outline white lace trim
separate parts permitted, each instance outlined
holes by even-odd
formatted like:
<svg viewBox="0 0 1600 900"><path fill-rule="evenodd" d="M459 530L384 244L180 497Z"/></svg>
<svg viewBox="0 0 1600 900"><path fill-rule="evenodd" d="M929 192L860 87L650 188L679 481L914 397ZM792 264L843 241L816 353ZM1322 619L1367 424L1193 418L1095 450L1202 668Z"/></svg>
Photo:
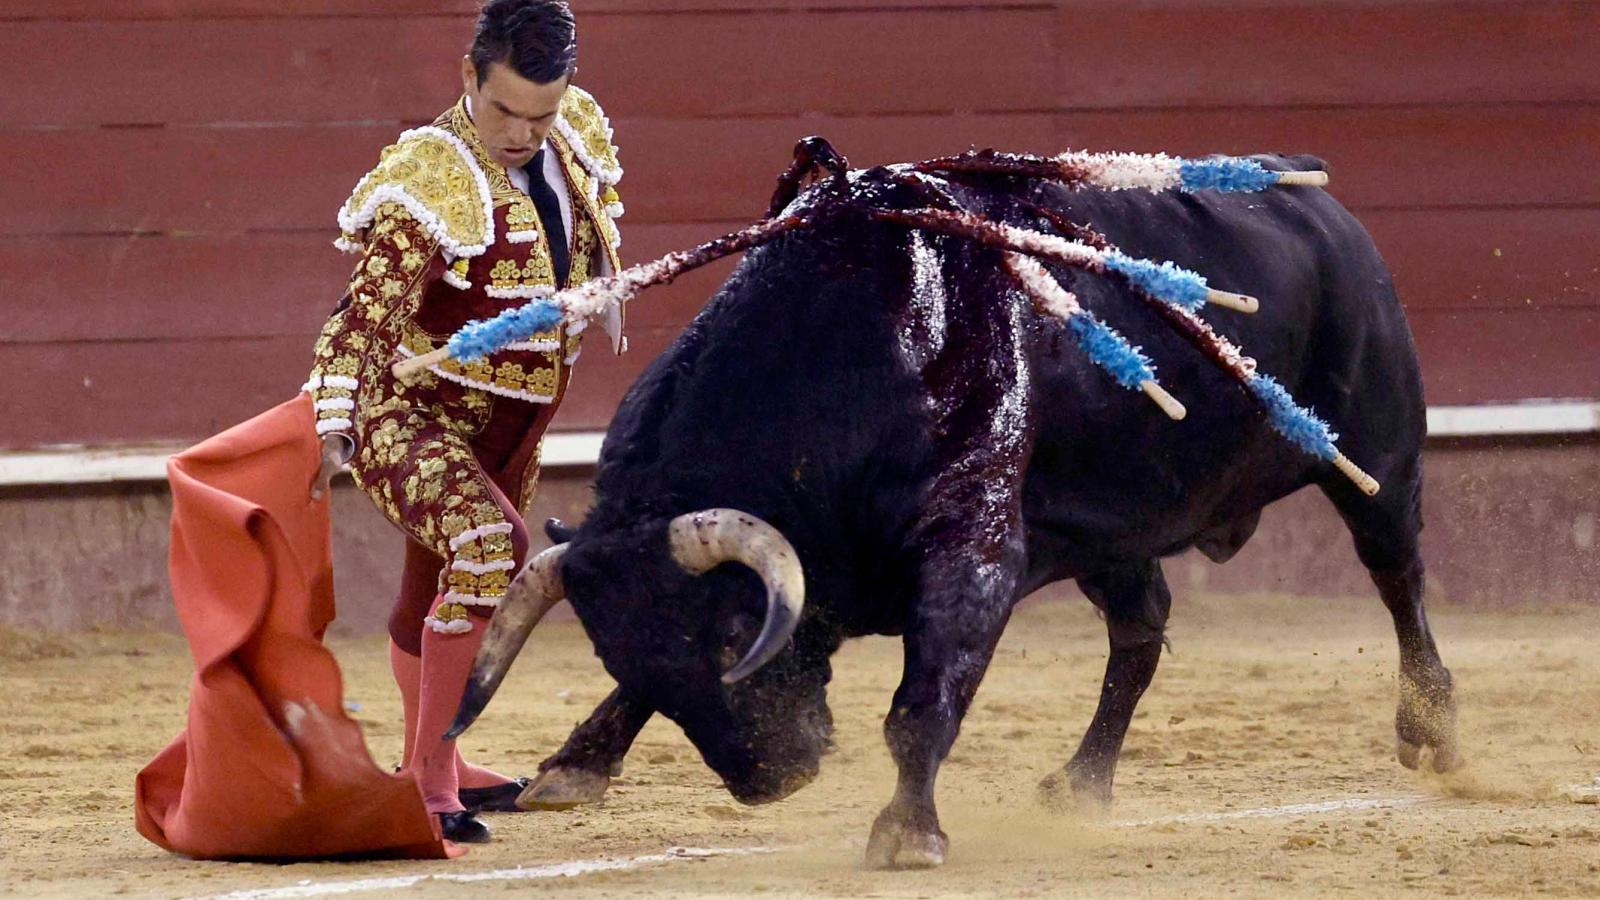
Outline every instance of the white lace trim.
<svg viewBox="0 0 1600 900"><path fill-rule="evenodd" d="M363 251L364 245L358 242L350 240L342 235L333 241L333 246L338 250L342 252L355 254Z"/></svg>
<svg viewBox="0 0 1600 900"><path fill-rule="evenodd" d="M457 535L449 541L449 548L452 552L456 551L465 544L481 537L498 534L509 534L514 530L512 524L507 522L493 524L471 528Z"/></svg>
<svg viewBox="0 0 1600 900"><path fill-rule="evenodd" d="M349 430L353 428L353 422L347 418L333 418L329 419L319 420L316 424L316 434L323 435L329 432L338 431Z"/></svg>
<svg viewBox="0 0 1600 900"><path fill-rule="evenodd" d="M616 201L605 205L605 213L614 220L623 216L625 212L625 205L620 201Z"/></svg>
<svg viewBox="0 0 1600 900"><path fill-rule="evenodd" d="M455 571L465 571L475 575L481 575L489 572L509 570L515 568L515 561L511 559L505 559L486 563L480 563L468 560L456 560L452 562L451 569Z"/></svg>
<svg viewBox="0 0 1600 900"><path fill-rule="evenodd" d="M544 285L519 285L512 287L505 287L492 285L485 288L485 294L491 298L504 299L537 299L549 296L555 291L552 287Z"/></svg>
<svg viewBox="0 0 1600 900"><path fill-rule="evenodd" d="M437 126L425 126L403 132L397 140L397 144L414 137L432 136L443 140L454 148L474 178L485 217L485 231L483 244L463 244L451 237L444 225L429 209L401 185L383 184L375 188L358 210L352 212L343 206L338 213L338 223L343 233L354 234L371 224L379 207L386 202L399 202L422 224L447 252L457 257L473 257L483 254L495 241L495 223L493 205L486 175L478 165L467 145L457 136ZM376 173L376 168L363 177L352 194L352 199ZM334 243L339 246L342 237Z"/></svg>
<svg viewBox="0 0 1600 900"><path fill-rule="evenodd" d="M581 354L582 350L581 347L565 358L564 363L569 366L575 363Z"/></svg>
<svg viewBox="0 0 1600 900"><path fill-rule="evenodd" d="M337 409L340 410L349 410L353 411L355 408L355 401L351 398L327 398L318 400L314 404L314 409L318 411Z"/></svg>
<svg viewBox="0 0 1600 900"><path fill-rule="evenodd" d="M444 595L444 601L459 603L465 606L473 606L494 608L500 604L502 597L483 597L476 595L450 591Z"/></svg>
<svg viewBox="0 0 1600 900"><path fill-rule="evenodd" d="M358 388L359 384L356 378L350 376L338 375L329 375L321 378L322 386L330 388L354 390Z"/></svg>
<svg viewBox="0 0 1600 900"><path fill-rule="evenodd" d="M471 285L469 281L451 268L446 268L442 278L443 281L451 286L463 291L471 289Z"/></svg>
<svg viewBox="0 0 1600 900"><path fill-rule="evenodd" d="M448 621L438 619L430 615L423 620L435 632L447 634L462 634L471 632L473 626L469 620L463 619Z"/></svg>
<svg viewBox="0 0 1600 900"><path fill-rule="evenodd" d="M529 243L537 240L539 233L536 229L530 229L528 230L520 230L508 231L506 235L506 240L510 243L514 244Z"/></svg>

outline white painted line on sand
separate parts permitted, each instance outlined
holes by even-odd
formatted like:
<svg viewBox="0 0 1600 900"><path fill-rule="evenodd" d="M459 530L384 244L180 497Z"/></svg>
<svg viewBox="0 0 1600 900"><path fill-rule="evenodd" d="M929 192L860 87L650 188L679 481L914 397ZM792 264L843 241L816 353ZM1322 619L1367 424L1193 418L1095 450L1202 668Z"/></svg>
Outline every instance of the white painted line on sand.
<svg viewBox="0 0 1600 900"><path fill-rule="evenodd" d="M426 874L320 882L305 881L286 887L254 889L209 896L203 900L278 900L400 890L431 882L446 883L471 883L491 881L514 881L577 877L593 873L634 869L673 862L776 852L773 848L755 847L713 848L692 848L674 847L663 853L621 858L601 858L477 872Z"/></svg>
<svg viewBox="0 0 1600 900"><path fill-rule="evenodd" d="M1447 798L1426 796L1411 796L1388 798L1355 798L1215 812L1180 814L1137 820L1125 820L1108 823L1114 827L1128 828L1167 824L1197 823L1256 818L1278 818L1362 810L1403 808L1442 801Z"/></svg>

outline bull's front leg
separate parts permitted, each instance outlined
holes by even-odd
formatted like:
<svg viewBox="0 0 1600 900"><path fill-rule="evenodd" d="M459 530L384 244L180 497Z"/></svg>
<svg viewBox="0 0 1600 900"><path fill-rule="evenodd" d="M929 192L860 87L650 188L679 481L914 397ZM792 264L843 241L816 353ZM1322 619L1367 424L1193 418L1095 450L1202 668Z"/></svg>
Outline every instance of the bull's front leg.
<svg viewBox="0 0 1600 900"><path fill-rule="evenodd" d="M1170 607L1170 594L1157 561L1151 560L1078 579L1081 590L1105 613L1110 649L1100 700L1096 713L1074 756L1061 771L1049 776L1039 785L1045 805L1061 809L1068 806L1068 796L1080 803L1103 807L1111 802L1114 775L1121 748L1138 701L1152 680L1162 651L1164 630Z"/></svg>
<svg viewBox="0 0 1600 900"><path fill-rule="evenodd" d="M540 774L518 798L517 805L524 809L558 810L600 801L608 788L611 778L620 773L623 760L633 741L652 715L651 708L631 699L618 689L610 694L583 723L577 726L562 747L539 766Z"/></svg>
<svg viewBox="0 0 1600 900"><path fill-rule="evenodd" d="M866 853L867 865L876 868L924 868L943 864L949 840L941 829L935 805L935 778L959 731L960 725L987 667L1016 598L1021 557L1020 543L1000 549L1003 559L966 548L923 567L923 596L904 635L905 669L885 724L886 741L899 769L895 796L874 821Z"/></svg>

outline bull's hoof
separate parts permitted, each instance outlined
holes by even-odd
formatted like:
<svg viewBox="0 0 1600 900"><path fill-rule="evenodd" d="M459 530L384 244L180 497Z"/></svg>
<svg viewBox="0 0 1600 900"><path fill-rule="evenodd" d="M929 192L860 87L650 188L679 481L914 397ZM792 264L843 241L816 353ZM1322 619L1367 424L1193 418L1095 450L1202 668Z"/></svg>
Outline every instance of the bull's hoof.
<svg viewBox="0 0 1600 900"><path fill-rule="evenodd" d="M1396 753L1397 760L1405 769L1416 770L1420 767L1422 747L1403 740L1397 740Z"/></svg>
<svg viewBox="0 0 1600 900"><path fill-rule="evenodd" d="M1096 814L1106 811L1112 804L1112 778L1110 773L1090 771L1087 766L1076 766L1070 763L1066 767L1045 777L1038 785L1039 802L1044 808L1057 813L1083 813Z"/></svg>
<svg viewBox="0 0 1600 900"><path fill-rule="evenodd" d="M944 863L949 844L947 836L937 827L917 828L897 818L892 818L887 811L879 816L872 829L866 851L866 865L873 869L924 869L938 867Z"/></svg>
<svg viewBox="0 0 1600 900"><path fill-rule="evenodd" d="M524 810L565 810L581 805L595 803L602 799L610 783L610 777L605 774L556 766L545 770L517 797L516 806Z"/></svg>
<svg viewBox="0 0 1600 900"><path fill-rule="evenodd" d="M1456 708L1451 692L1449 678L1446 674L1436 687L1424 688L1406 676L1401 678L1401 697L1396 717L1397 761L1406 768L1416 770L1423 764L1425 750L1431 750L1431 768L1437 773L1446 773L1460 767L1462 763L1456 732Z"/></svg>
<svg viewBox="0 0 1600 900"><path fill-rule="evenodd" d="M1424 749L1432 750L1430 766L1435 773L1445 774L1460 768L1463 762L1462 758L1453 741L1436 745L1419 745L1401 739L1397 741L1396 754L1397 761L1404 767L1411 770L1418 770L1422 767Z"/></svg>

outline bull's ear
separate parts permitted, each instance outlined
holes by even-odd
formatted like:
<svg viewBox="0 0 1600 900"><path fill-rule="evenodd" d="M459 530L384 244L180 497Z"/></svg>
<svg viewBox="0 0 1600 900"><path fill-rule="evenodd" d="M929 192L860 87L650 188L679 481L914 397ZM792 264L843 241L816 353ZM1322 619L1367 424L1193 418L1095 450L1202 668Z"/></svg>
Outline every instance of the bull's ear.
<svg viewBox="0 0 1600 900"><path fill-rule="evenodd" d="M544 531L551 542L556 545L570 542L577 529L568 526L558 518L550 517L544 524Z"/></svg>

